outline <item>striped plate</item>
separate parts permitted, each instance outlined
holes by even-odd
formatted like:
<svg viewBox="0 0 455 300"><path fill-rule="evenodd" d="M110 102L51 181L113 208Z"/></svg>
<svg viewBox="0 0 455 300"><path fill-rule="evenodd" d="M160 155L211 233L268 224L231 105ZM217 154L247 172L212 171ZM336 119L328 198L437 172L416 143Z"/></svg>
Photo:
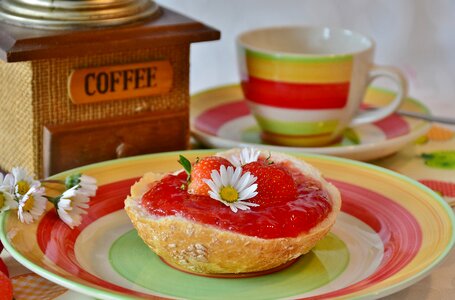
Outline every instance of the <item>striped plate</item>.
<svg viewBox="0 0 455 300"><path fill-rule="evenodd" d="M194 95L191 100L191 129L194 137L203 144L212 148L228 148L240 146L246 146L269 149L277 151L289 151L332 155L365 161L387 156L397 151L426 133L430 127L430 123L425 121L400 116L395 114L378 122L349 128L344 132L343 139L340 143L327 147L289 147L268 145L261 140L259 127L247 106L240 85L231 85L213 89ZM385 89L369 88L364 101L366 105L375 107L384 105L393 100L395 94ZM407 98L401 109L420 113L429 114L429 110L425 106L415 99Z"/></svg>
<svg viewBox="0 0 455 300"><path fill-rule="evenodd" d="M81 293L103 299L163 298L218 299L252 299L306 298L317 299L373 298L381 297L407 287L423 277L444 258L454 243L454 216L447 204L436 194L422 185L399 174L371 165L337 158L297 154L316 166L340 189L343 199L342 210L331 233L310 252L282 271L266 275L246 278L215 278L192 275L171 268L150 251L138 237L123 209L123 201L129 191L129 187L143 174L148 171L165 172L176 170L178 153L164 153L106 162L76 169L98 179L100 186L97 196L92 199L89 211L78 228L71 230L58 219L54 211L50 209L36 224L22 225L13 214L5 214L0 221L0 238L11 255L29 269L54 282ZM210 150L184 152L191 161L214 152ZM69 173L54 176L61 178Z"/></svg>

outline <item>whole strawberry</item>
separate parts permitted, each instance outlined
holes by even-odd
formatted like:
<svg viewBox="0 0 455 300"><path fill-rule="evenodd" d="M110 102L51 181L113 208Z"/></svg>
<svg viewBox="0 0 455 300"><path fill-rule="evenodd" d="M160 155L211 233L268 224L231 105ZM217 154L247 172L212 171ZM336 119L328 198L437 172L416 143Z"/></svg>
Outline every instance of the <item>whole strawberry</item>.
<svg viewBox="0 0 455 300"><path fill-rule="evenodd" d="M201 159L194 164L191 168L189 173L190 177L189 178L188 193L192 194L203 195L207 195L210 188L202 179L210 179L213 170L220 170L220 167L223 165L227 167L233 165L226 159L221 157L215 156L210 156Z"/></svg>
<svg viewBox="0 0 455 300"><path fill-rule="evenodd" d="M261 205L262 206L266 206L278 203L285 203L294 200L297 195L297 189L293 178L289 172L284 167L274 164L270 164L268 160L264 160L260 161L252 162L243 166L243 171L248 172L257 177L257 189L258 195L251 199L250 201Z"/></svg>

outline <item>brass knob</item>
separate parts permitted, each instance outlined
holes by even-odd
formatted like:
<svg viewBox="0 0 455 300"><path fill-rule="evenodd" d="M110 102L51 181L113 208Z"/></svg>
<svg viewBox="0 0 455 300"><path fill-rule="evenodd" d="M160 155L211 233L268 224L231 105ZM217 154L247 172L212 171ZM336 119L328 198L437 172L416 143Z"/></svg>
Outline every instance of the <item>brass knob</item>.
<svg viewBox="0 0 455 300"><path fill-rule="evenodd" d="M146 18L157 17L160 11L158 6L153 0L74 0L70 1L66 0L4 0L0 2L0 20L11 24L29 27L52 29L79 29L121 25L138 21Z"/></svg>

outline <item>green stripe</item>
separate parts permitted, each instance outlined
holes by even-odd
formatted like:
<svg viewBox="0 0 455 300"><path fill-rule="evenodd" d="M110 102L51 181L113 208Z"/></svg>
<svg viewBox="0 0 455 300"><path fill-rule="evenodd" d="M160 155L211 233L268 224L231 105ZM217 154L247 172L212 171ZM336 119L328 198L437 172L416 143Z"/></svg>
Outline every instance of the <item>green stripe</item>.
<svg viewBox="0 0 455 300"><path fill-rule="evenodd" d="M117 292L104 290L100 287L79 283L47 269L31 260L20 251L17 250L11 243L6 230L7 224L9 218L16 217L10 211L0 214L0 241L2 241L7 251L20 263L29 269L42 276L58 284L76 291L96 297L112 299L133 299L133 297L126 295L122 295ZM434 205L439 207L446 213L440 216L446 219L451 224L450 228L455 228L455 216L452 209L444 199L429 188L406 176L387 169L370 164L336 157L325 156L313 154L303 153L294 150L294 152L286 152L300 158L310 160L314 164L323 162L336 164L345 166L348 171L349 168L360 169L368 169L374 172L385 174L392 179L397 179L417 189L423 190L429 197L424 201L433 201ZM423 269L412 274L405 275L402 282L387 286L378 286L374 284L371 289L366 291L362 290L357 291L359 295L351 298L355 299L369 297L385 296L400 289L416 282L424 277L433 268L440 263L448 255L455 243L455 230L450 231L450 237L444 248L440 253L437 259L424 266ZM140 156L125 158L89 165L54 175L52 178L63 178L68 174L85 171L94 170L98 167L105 166L110 166L117 167L132 163L138 162L151 161L161 159L169 159L169 156L174 157L185 152L185 155L212 155L224 149L209 149L207 150L178 151L155 154L149 154Z"/></svg>
<svg viewBox="0 0 455 300"><path fill-rule="evenodd" d="M281 271L265 276L261 276L246 278L224 279L195 276L171 268L164 264L157 255L152 252L138 236L136 230L131 230L118 238L112 245L109 255L112 267L117 271L119 275L132 282L145 288L163 295L179 298L192 299L274 299L292 297L315 289L332 281L344 272L350 261L349 251L345 243L334 234L330 234L320 241L311 251L300 258L296 263Z"/></svg>
<svg viewBox="0 0 455 300"><path fill-rule="evenodd" d="M289 122L264 118L261 116L256 115L255 117L258 123L263 130L272 133L288 135L314 135L327 134L333 132L337 127L340 121L336 120L331 120L316 122Z"/></svg>
<svg viewBox="0 0 455 300"><path fill-rule="evenodd" d="M271 60L276 60L296 62L314 63L327 62L347 62L353 60L353 56L349 54L332 55L326 54L328 55L308 55L304 56L296 54L297 55L287 54L275 54L258 52L250 49L245 49L246 55L252 57Z"/></svg>

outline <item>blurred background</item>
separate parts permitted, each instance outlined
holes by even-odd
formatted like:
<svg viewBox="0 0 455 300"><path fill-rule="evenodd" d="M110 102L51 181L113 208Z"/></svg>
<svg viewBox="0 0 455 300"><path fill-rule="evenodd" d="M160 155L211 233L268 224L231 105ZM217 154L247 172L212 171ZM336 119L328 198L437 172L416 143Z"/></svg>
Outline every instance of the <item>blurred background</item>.
<svg viewBox="0 0 455 300"><path fill-rule="evenodd" d="M377 64L398 66L406 75L410 83L410 95L420 100L429 106L433 113L445 116L454 116L455 108L455 0L305 0L157 0L160 4L206 23L221 31L222 37L220 41L193 44L191 50L191 60L190 89L192 93L216 86L238 82L235 40L239 33L253 28L277 25L322 25L332 27L340 27L354 30L370 36L376 41L376 49L375 60Z"/></svg>

